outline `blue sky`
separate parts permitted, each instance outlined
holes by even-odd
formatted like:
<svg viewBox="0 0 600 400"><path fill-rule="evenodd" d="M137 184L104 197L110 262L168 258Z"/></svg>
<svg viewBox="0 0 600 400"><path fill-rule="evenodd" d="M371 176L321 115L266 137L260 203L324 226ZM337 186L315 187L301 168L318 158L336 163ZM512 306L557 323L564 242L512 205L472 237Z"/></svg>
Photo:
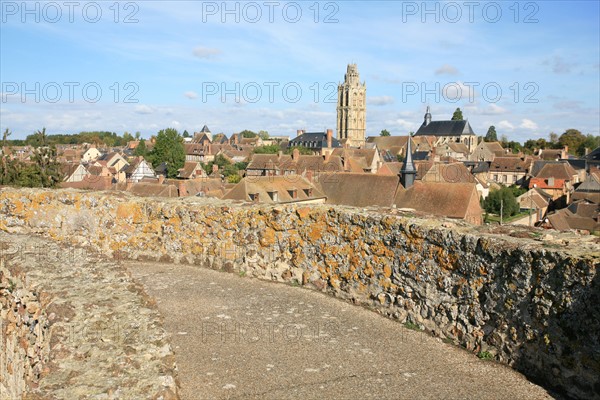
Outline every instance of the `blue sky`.
<svg viewBox="0 0 600 400"><path fill-rule="evenodd" d="M140 132L145 138L168 126L192 132L207 124L212 131L230 134L246 129L267 131L273 135L295 135L296 129L319 130L335 127L336 87L343 79L347 63L357 63L361 79L367 83L367 135L378 135L383 128L399 136L418 129L428 104L434 120L449 119L458 106L478 134L484 135L490 125L512 140L524 141L572 128L598 135L600 127L600 1L482 2L342 1L204 2L149 1L121 2L110 1L28 2L0 0L0 52L0 130L11 129L13 138L22 138L45 126L49 134L97 130Z"/></svg>

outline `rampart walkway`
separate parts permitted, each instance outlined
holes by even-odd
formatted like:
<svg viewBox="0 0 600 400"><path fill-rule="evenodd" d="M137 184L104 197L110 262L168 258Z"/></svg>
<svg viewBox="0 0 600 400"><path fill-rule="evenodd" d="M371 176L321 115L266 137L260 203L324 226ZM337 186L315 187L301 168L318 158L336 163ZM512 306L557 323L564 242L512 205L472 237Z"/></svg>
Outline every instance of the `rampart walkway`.
<svg viewBox="0 0 600 400"><path fill-rule="evenodd" d="M301 288L261 281L192 266L133 262L127 262L127 266L136 278L143 283L149 294L157 299L159 309L165 318L164 327L172 336L171 342L176 356L182 400L209 399L362 399L366 398L391 399L536 399L552 398L543 389L529 382L520 374L504 366L480 359L465 351L420 332L412 330L368 310Z"/></svg>

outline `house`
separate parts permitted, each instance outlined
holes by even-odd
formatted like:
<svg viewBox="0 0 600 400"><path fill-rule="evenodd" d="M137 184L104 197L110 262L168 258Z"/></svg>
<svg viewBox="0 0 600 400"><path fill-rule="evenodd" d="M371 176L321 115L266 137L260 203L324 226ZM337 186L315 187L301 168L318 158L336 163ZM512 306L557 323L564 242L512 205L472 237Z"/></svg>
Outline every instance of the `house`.
<svg viewBox="0 0 600 400"><path fill-rule="evenodd" d="M184 143L184 149L186 156L186 161L192 161L203 162L205 158L204 158L206 150L206 146L196 143Z"/></svg>
<svg viewBox="0 0 600 400"><path fill-rule="evenodd" d="M367 149L345 148L335 148L330 155L340 157L344 165L344 169L349 172L355 172L376 173L382 162L378 150L375 145L373 148Z"/></svg>
<svg viewBox="0 0 600 400"><path fill-rule="evenodd" d="M391 207L396 190L399 184L399 176L382 175L359 173L326 173L319 175L314 184L321 190L327 198L326 203L331 204L359 207L368 207L372 206L381 207Z"/></svg>
<svg viewBox="0 0 600 400"><path fill-rule="evenodd" d="M185 179L208 178L207 174L202 167L201 163L197 161L186 161L183 168L179 169L178 178Z"/></svg>
<svg viewBox="0 0 600 400"><path fill-rule="evenodd" d="M562 159L568 159L568 146L566 146L562 149L540 149L536 154L540 159L548 161L558 161Z"/></svg>
<svg viewBox="0 0 600 400"><path fill-rule="evenodd" d="M596 203L589 203L584 200L578 200L565 208L548 215L547 219L548 221L547 225L552 228L560 231L573 230L581 230L596 234L600 233L600 205Z"/></svg>
<svg viewBox="0 0 600 400"><path fill-rule="evenodd" d="M489 172L489 181L506 186L515 185L523 185L525 181L533 160L531 157L505 156L501 157L495 157L493 161L490 163Z"/></svg>
<svg viewBox="0 0 600 400"><path fill-rule="evenodd" d="M325 195L306 179L298 175L296 176L257 176L244 178L222 197L224 199L237 200L255 203L324 203L326 198Z"/></svg>
<svg viewBox="0 0 600 400"><path fill-rule="evenodd" d="M104 166L115 169L114 178L119 182L125 182L126 178L125 170L130 165L127 161L120 153L116 152L113 152L102 155L98 160L92 165L100 166Z"/></svg>
<svg viewBox="0 0 600 400"><path fill-rule="evenodd" d="M324 132L305 132L302 130L298 130L298 136L288 142L288 147L295 147L300 146L312 150L314 154L321 155L325 154L325 152L331 152L335 148L340 148L341 146L340 142L335 138L333 138L333 129L329 129Z"/></svg>
<svg viewBox="0 0 600 400"><path fill-rule="evenodd" d="M479 225L483 222L479 196L475 183L422 182L417 180L412 186L406 189L400 187L397 192L393 203L396 207L412 209L424 213L458 219L462 219L472 224Z"/></svg>
<svg viewBox="0 0 600 400"><path fill-rule="evenodd" d="M96 147L91 147L86 150L82 156L81 161L84 162L89 162L97 160L102 154Z"/></svg>
<svg viewBox="0 0 600 400"><path fill-rule="evenodd" d="M472 161L493 161L495 157L501 157L506 153L502 146L499 142L489 142L481 141L477 146L469 158Z"/></svg>
<svg viewBox="0 0 600 400"><path fill-rule="evenodd" d="M579 200L586 200L592 203L600 204L600 170L594 168L590 173L585 181L580 184L575 190L572 195L572 198L574 201Z"/></svg>
<svg viewBox="0 0 600 400"><path fill-rule="evenodd" d="M424 117L424 121L415 134L414 137L425 136L434 136L436 139L432 146L438 147L444 144L453 143L461 143L466 146L469 154L473 152L477 145L477 137L467 120L456 120L432 121L432 119L429 107L428 107Z"/></svg>
<svg viewBox="0 0 600 400"><path fill-rule="evenodd" d="M552 197L542 190L538 188L532 188L525 193L517 197L517 201L521 211L529 211L530 215L527 217L512 223L515 224L520 224L532 226L536 224L536 223L545 219Z"/></svg>
<svg viewBox="0 0 600 400"><path fill-rule="evenodd" d="M327 172L339 172L343 171L342 161L340 157L327 155L323 156L317 155L300 155L299 150L294 148L291 155L286 155L281 152L277 154L253 154L253 155L246 169L246 173L247 177L256 176L302 175L300 176L306 176L310 180L312 176Z"/></svg>
<svg viewBox="0 0 600 400"><path fill-rule="evenodd" d="M142 157L138 155L125 170L126 178L128 181L137 182L141 181L144 178L155 178L157 177L155 172L151 165Z"/></svg>
<svg viewBox="0 0 600 400"><path fill-rule="evenodd" d="M467 146L463 143L448 142L440 145L435 148L435 154L434 161L437 161L445 157L459 161L465 161L469 159L469 150Z"/></svg>
<svg viewBox="0 0 600 400"><path fill-rule="evenodd" d="M60 166L63 177L63 182L81 182L85 176L89 175L88 171L83 164L76 163L78 164L68 163L64 163Z"/></svg>

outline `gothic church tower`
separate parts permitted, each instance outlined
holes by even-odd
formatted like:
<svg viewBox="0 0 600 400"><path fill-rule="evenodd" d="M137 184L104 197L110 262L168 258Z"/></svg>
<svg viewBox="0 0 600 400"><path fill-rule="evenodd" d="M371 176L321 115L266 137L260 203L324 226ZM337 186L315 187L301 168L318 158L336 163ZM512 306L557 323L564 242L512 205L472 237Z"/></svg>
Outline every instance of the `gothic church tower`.
<svg viewBox="0 0 600 400"><path fill-rule="evenodd" d="M358 70L356 64L348 64L343 84L338 85L337 120L337 138L341 141L345 141L350 147L364 147L366 134L366 84L360 82Z"/></svg>

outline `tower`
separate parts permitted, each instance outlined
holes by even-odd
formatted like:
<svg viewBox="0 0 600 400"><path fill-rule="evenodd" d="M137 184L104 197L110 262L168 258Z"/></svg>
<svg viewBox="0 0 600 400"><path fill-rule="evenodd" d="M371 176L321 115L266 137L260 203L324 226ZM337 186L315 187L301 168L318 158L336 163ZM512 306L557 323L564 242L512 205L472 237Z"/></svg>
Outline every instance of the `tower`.
<svg viewBox="0 0 600 400"><path fill-rule="evenodd" d="M404 162L400 171L400 177L401 183L406 190L413 185L417 172L412 159L412 152L411 141L412 137L409 135L408 139L407 144L406 152Z"/></svg>
<svg viewBox="0 0 600 400"><path fill-rule="evenodd" d="M348 145L352 147L360 147L364 146L366 134L366 84L360 82L359 74L356 64L348 64L343 84L338 85L337 120L337 137L340 141L345 140Z"/></svg>

